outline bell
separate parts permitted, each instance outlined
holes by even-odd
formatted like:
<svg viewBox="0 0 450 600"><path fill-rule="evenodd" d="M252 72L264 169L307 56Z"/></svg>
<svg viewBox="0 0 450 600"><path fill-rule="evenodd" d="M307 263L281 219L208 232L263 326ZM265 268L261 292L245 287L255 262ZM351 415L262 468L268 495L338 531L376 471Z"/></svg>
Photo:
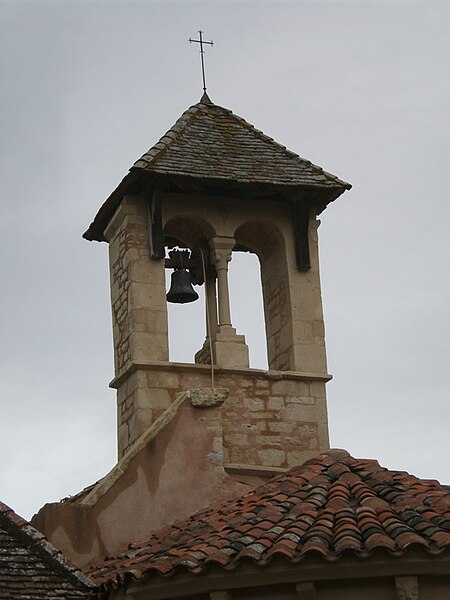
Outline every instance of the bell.
<svg viewBox="0 0 450 600"><path fill-rule="evenodd" d="M171 278L171 286L169 291L166 296L168 302L177 303L187 303L195 301L199 298L197 292L193 289L190 274L186 269L178 269L173 271Z"/></svg>

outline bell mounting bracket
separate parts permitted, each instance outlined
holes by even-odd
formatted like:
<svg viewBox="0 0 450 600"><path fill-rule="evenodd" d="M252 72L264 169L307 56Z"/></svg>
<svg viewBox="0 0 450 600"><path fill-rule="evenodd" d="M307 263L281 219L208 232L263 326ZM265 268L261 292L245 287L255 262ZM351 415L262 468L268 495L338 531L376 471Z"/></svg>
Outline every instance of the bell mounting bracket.
<svg viewBox="0 0 450 600"><path fill-rule="evenodd" d="M204 281L203 271L201 258L199 252L192 251L188 249L182 250L173 249L168 254L169 258L165 258L165 268L177 270L185 269L190 271L193 285L202 285Z"/></svg>

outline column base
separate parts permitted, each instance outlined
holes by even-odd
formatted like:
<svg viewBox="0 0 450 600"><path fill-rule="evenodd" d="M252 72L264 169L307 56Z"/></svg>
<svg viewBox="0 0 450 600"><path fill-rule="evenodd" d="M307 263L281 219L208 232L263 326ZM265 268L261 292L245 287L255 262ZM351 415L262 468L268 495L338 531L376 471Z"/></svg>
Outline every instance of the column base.
<svg viewBox="0 0 450 600"><path fill-rule="evenodd" d="M245 342L245 336L236 334L236 330L232 327L227 325L225 326L219 326L218 331L213 342L213 346L214 364L220 367L239 368L249 368L249 354L248 347Z"/></svg>

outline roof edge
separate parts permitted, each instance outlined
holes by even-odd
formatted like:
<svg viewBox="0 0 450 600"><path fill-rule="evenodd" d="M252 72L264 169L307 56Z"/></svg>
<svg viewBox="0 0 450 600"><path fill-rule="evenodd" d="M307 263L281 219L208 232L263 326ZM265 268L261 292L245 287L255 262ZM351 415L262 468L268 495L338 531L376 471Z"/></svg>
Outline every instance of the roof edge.
<svg viewBox="0 0 450 600"><path fill-rule="evenodd" d="M90 589L97 589L96 584L91 580L77 567L70 562L63 554L63 553L50 543L45 536L3 502L0 502L0 525L6 529L13 537L18 537L23 544L29 546L32 552L38 554L42 560L50 562L56 570L74 584L78 585L82 585Z"/></svg>

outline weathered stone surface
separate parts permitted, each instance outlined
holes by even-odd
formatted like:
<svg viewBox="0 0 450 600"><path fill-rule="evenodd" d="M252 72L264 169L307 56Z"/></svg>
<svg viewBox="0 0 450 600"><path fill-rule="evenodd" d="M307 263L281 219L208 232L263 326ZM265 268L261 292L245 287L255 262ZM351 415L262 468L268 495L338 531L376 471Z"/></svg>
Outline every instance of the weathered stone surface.
<svg viewBox="0 0 450 600"><path fill-rule="evenodd" d="M192 405L196 407L208 407L220 405L225 401L229 394L229 390L225 388L196 388L189 390L190 400Z"/></svg>

